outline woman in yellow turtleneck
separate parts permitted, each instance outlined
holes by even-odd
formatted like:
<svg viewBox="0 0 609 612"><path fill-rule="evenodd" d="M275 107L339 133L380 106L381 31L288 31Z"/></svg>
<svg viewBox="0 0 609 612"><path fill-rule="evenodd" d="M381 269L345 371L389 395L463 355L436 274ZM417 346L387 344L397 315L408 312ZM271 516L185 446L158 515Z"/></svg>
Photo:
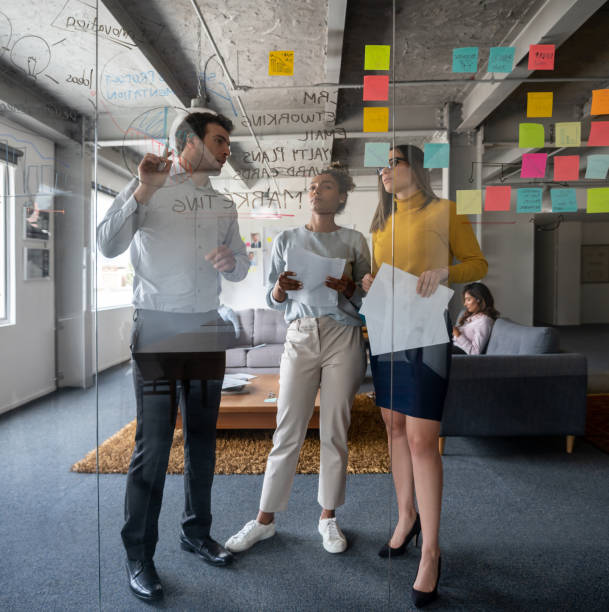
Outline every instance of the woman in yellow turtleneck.
<svg viewBox="0 0 609 612"><path fill-rule="evenodd" d="M436 599L440 570L440 553L438 537L441 508L442 466L438 445L440 424L450 368L452 326L446 312L447 343L372 357L371 362L376 398L387 428L393 476L398 505L398 521L390 541L378 552L381 557L401 555L412 538L423 536L421 559L412 592L413 601L418 608ZM388 167L381 169L379 178L380 200L371 225L373 237L373 275L383 262L418 276L417 292L425 298L433 294L440 283L454 282L461 283L478 280L486 274L488 266L466 216L457 216L455 203L437 198L430 186L429 171L423 168L423 152L413 145L400 145L390 151ZM366 275L361 283L367 292L373 281L372 275ZM415 490L420 515L416 512L414 502Z"/></svg>

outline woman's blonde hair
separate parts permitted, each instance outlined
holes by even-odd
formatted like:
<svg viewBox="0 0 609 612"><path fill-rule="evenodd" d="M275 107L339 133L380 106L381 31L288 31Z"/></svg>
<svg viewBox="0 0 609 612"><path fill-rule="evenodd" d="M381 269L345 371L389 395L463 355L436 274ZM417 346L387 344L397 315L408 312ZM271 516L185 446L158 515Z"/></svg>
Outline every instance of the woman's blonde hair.
<svg viewBox="0 0 609 612"><path fill-rule="evenodd" d="M425 199L419 210L422 210L438 198L433 191L431 186L430 173L428 169L424 168L424 155L421 149L413 145L403 144L394 146L394 149L400 157L406 159L408 164L412 170L415 182L417 186L425 195ZM381 176L379 176L378 182L379 202L372 220L370 228L370 232L374 232L382 230L385 226L388 220L396 209L395 194L386 192L383 185Z"/></svg>

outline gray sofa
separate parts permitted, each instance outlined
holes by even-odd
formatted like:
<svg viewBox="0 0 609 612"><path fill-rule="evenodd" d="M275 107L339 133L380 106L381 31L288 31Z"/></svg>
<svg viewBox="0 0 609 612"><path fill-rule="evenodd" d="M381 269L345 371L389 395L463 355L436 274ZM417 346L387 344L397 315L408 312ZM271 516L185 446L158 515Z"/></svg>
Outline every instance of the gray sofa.
<svg viewBox="0 0 609 612"><path fill-rule="evenodd" d="M586 358L580 354L559 352L557 331L553 328L523 326L501 317L495 323L484 355L453 355L450 380L441 429L440 448L443 452L446 436L541 436L552 435L567 436L567 453L572 451L574 436L585 434L587 374ZM268 309L249 309L236 312L241 329L237 347L226 350L226 373L247 372L255 374L278 373L287 326L282 312Z"/></svg>
<svg viewBox="0 0 609 612"><path fill-rule="evenodd" d="M553 328L523 326L501 317L494 324L485 355L453 355L449 387L442 420L440 448L443 452L445 436L536 436L557 435L566 436L567 452L572 452L574 436L585 434L587 377L587 365L585 355L559 352L557 331Z"/></svg>

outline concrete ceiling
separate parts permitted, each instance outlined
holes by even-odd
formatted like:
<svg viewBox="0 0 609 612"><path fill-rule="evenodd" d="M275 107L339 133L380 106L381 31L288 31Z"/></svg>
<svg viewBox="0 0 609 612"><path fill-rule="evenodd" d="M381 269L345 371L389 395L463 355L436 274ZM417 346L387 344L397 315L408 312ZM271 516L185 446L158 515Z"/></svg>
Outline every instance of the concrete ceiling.
<svg viewBox="0 0 609 612"><path fill-rule="evenodd" d="M362 89L365 44L392 44L394 53L390 102L394 129L404 138L419 144L444 135L447 104L464 104L462 130L484 125L487 140L507 141L508 119L521 115L526 92L536 85L512 83L484 84L489 47L513 45L525 51L530 43L555 41L559 48L555 78L607 75L609 11L601 0L472 0L396 1L395 20L391 0L367 0L174 0L170 3L153 0L53 0L4 0L0 9L0 99L7 104L1 113L25 124L39 118L55 137L80 138L82 115L91 126L97 101L97 136L103 145L102 155L125 166L125 149L138 152L137 140L143 136L162 141L177 109L188 107L191 99L208 96L207 105L234 120L232 167L226 176L240 176L249 187L276 172L280 177L301 168L324 167L333 157L362 172L364 142L388 136L362 134ZM551 84L563 116L576 116L588 101L590 90L606 83L594 81ZM451 72L452 48L471 45L481 48L477 75L458 75ZM295 51L294 76L268 76L268 51L279 49ZM549 75L535 72L530 78Z"/></svg>

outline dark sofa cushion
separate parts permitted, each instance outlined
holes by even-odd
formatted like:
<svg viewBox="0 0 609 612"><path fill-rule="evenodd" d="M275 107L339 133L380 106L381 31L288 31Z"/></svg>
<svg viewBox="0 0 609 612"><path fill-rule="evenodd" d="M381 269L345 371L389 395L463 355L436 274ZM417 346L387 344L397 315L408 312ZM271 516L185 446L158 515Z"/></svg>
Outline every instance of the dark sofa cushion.
<svg viewBox="0 0 609 612"><path fill-rule="evenodd" d="M555 329L548 327L536 327L520 325L508 319L499 318L494 323L486 351L486 355L526 355L553 353L558 352L558 334Z"/></svg>

